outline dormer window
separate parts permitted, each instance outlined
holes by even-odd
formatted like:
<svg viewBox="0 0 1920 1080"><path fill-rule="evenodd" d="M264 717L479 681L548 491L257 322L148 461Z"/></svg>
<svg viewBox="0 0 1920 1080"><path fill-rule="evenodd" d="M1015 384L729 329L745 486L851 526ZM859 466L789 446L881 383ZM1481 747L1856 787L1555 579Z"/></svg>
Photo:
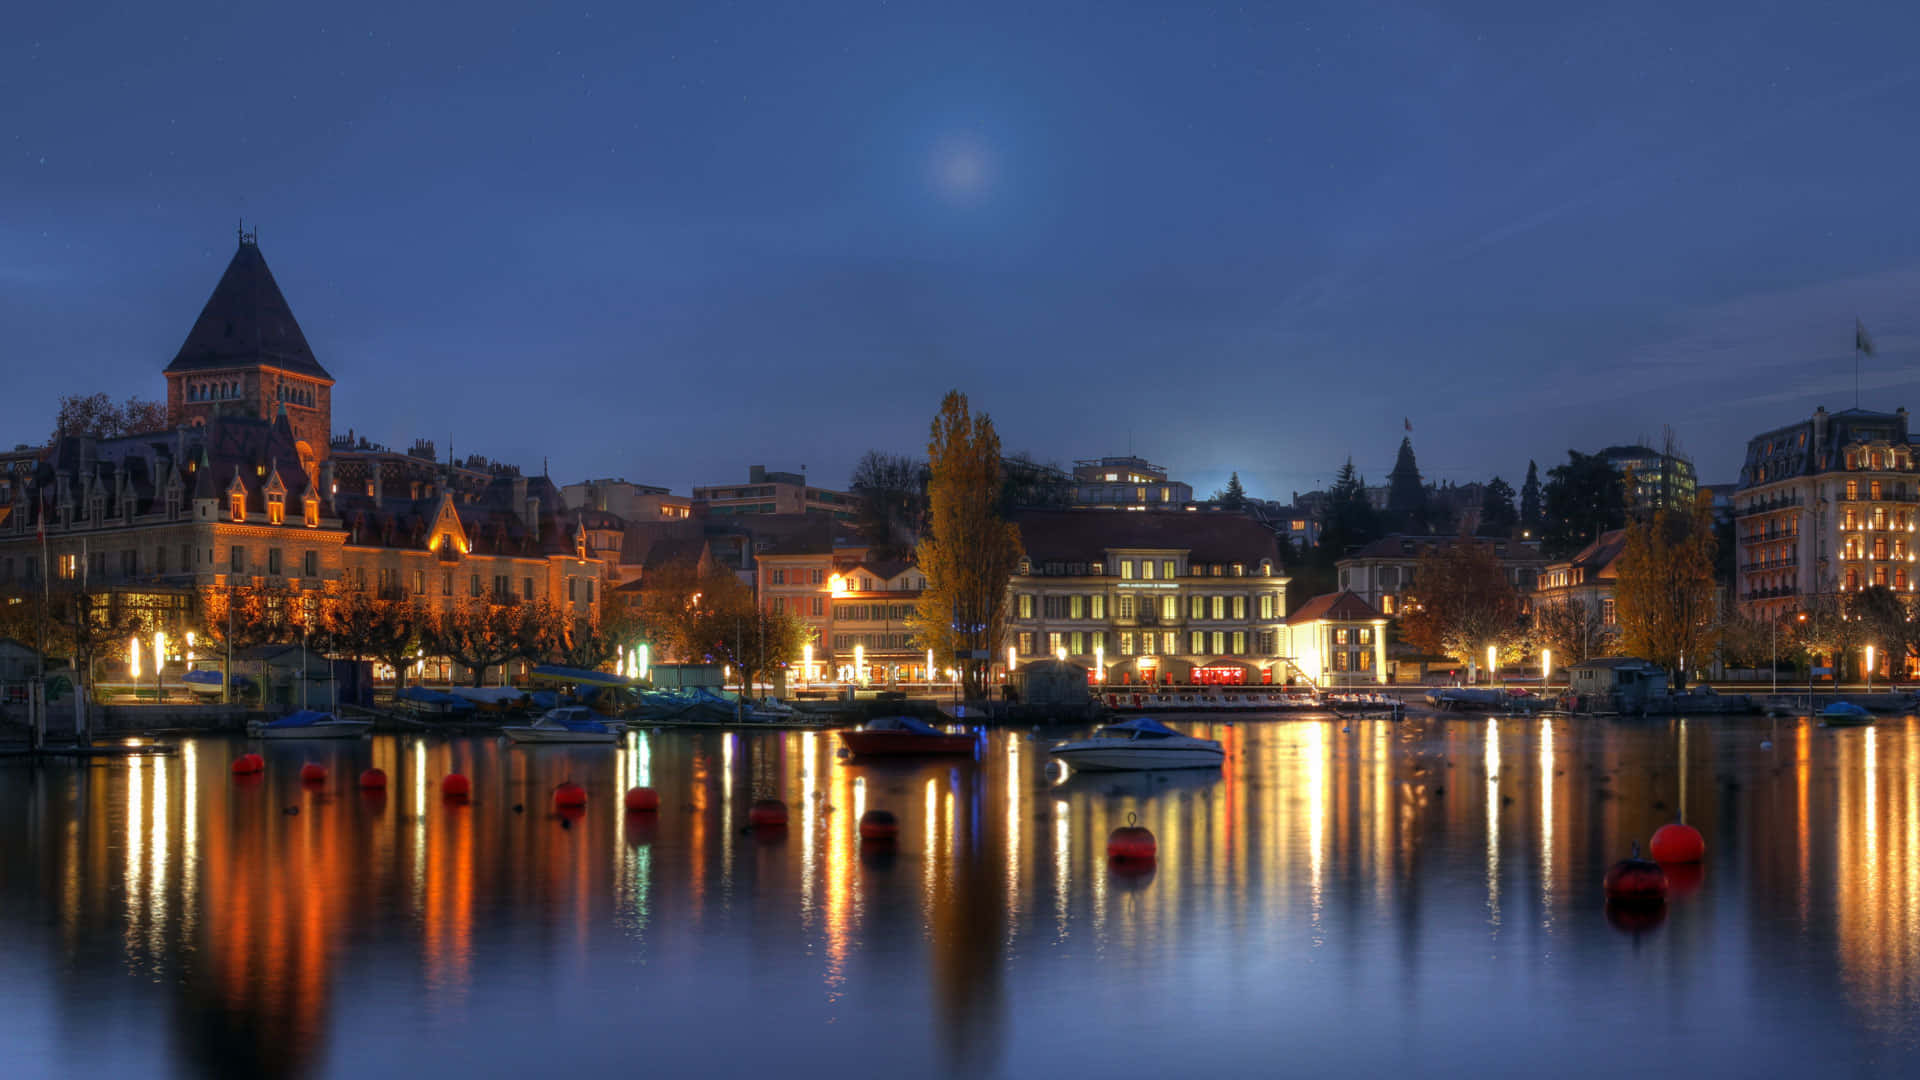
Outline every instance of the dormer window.
<svg viewBox="0 0 1920 1080"><path fill-rule="evenodd" d="M304 499L303 513L305 526L309 528L318 528L320 515L320 500L317 495L309 494Z"/></svg>
<svg viewBox="0 0 1920 1080"><path fill-rule="evenodd" d="M230 514L233 522L244 522L246 518L246 501L244 492L235 490L230 496Z"/></svg>
<svg viewBox="0 0 1920 1080"><path fill-rule="evenodd" d="M284 523L284 501L279 497L274 497L269 499L267 506L269 524L280 525Z"/></svg>

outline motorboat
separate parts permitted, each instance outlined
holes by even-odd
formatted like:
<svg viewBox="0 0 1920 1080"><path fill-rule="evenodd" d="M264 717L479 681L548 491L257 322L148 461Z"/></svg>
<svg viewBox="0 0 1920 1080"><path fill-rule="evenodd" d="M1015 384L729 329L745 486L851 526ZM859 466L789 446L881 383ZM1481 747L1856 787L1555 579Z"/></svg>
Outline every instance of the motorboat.
<svg viewBox="0 0 1920 1080"><path fill-rule="evenodd" d="M859 729L840 731L839 736L844 746L853 754L863 756L886 756L974 754L980 744L976 734L947 732L911 716L888 716L874 719Z"/></svg>
<svg viewBox="0 0 1920 1080"><path fill-rule="evenodd" d="M219 697L224 693L226 680L223 672L212 669L197 669L183 673L181 678L182 682L192 693L206 697Z"/></svg>
<svg viewBox="0 0 1920 1080"><path fill-rule="evenodd" d="M1077 771L1108 771L1219 768L1224 760L1224 750L1219 742L1181 734L1152 718L1142 717L1099 728L1091 738L1058 744L1048 752Z"/></svg>
<svg viewBox="0 0 1920 1080"><path fill-rule="evenodd" d="M551 709L528 725L503 726L500 732L513 741L519 743L601 743L610 744L617 741L619 732L586 707L570 705Z"/></svg>
<svg viewBox="0 0 1920 1080"><path fill-rule="evenodd" d="M396 703L401 708L422 717L452 719L469 719L475 711L475 703L453 694L423 686L409 686L396 693Z"/></svg>
<svg viewBox="0 0 1920 1080"><path fill-rule="evenodd" d="M1872 723L1872 715L1868 710L1854 703L1843 701L1837 701L1822 709L1818 714L1820 719L1828 726L1848 726Z"/></svg>
<svg viewBox="0 0 1920 1080"><path fill-rule="evenodd" d="M772 698L761 699L748 699L745 710L745 717L749 722L778 723L792 720L796 714L792 706Z"/></svg>
<svg viewBox="0 0 1920 1080"><path fill-rule="evenodd" d="M1405 709L1405 701L1396 696L1380 692L1337 692L1326 695L1326 705L1337 715L1352 716L1385 715L1393 719L1401 719Z"/></svg>
<svg viewBox="0 0 1920 1080"><path fill-rule="evenodd" d="M339 719L334 714L315 710L301 710L269 722L253 721L248 724L249 735L263 739L340 739L359 738L367 734L373 726L372 721Z"/></svg>
<svg viewBox="0 0 1920 1080"><path fill-rule="evenodd" d="M451 687L445 692L472 703L478 712L495 715L508 714L524 710L531 703L527 690L510 687Z"/></svg>

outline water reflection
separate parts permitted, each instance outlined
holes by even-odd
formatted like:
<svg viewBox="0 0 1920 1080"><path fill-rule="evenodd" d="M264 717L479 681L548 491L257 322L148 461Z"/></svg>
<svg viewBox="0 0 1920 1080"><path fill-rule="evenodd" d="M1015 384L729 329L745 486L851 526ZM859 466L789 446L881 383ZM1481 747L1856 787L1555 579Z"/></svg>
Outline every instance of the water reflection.
<svg viewBox="0 0 1920 1080"><path fill-rule="evenodd" d="M1593 1071L1626 1032L1672 1066L1777 1071L1795 1064L1914 1062L1920 984L1920 720L1838 731L1770 722L1485 720L1450 722L1195 724L1229 748L1224 773L1046 776L1045 740L996 731L978 762L874 763L840 759L831 734L632 733L618 748L516 750L489 739L380 738L356 745L268 748L268 776L248 785L227 774L240 741L190 741L176 757L0 770L0 908L12 985L42 988L60 1012L56 1062L96 1070L320 1074L430 1070L452 1061L494 1072L543 1068L554 1045L566 1061L617 1068L642 1041L665 1072L781 1066L858 1037L887 1069L1044 1072L1110 1062L1144 1068L1245 1072L1250 1016L1304 1068L1366 1073L1446 1061L1512 1071ZM1599 874L1633 842L1681 813L1709 837L1708 867L1655 928L1623 938L1600 918ZM1106 864L1105 837L1132 814L1157 835L1161 858L1150 873L1117 873ZM752 799L785 799L795 825L785 838L741 832ZM1708 1050L1648 1020L1655 1003L1684 1012L1686 1029L1737 1032ZM900 817L898 844L862 847L857 821L870 808ZM585 815L555 814L550 791L568 778L590 789ZM626 814L620 795L637 784L660 790L659 814ZM474 778L471 804L443 802L437 785L452 770ZM363 797L351 782L369 764L387 770L393 790ZM1527 1018L1524 1032L1470 1021L1489 1009ZM296 772L309 758L329 767L329 784L303 788ZM0 1010L0 1046L26 1036L18 1011ZM538 1041L511 1037L530 1007L546 1027ZM751 1039L736 1031L742 1009L757 1017Z"/></svg>

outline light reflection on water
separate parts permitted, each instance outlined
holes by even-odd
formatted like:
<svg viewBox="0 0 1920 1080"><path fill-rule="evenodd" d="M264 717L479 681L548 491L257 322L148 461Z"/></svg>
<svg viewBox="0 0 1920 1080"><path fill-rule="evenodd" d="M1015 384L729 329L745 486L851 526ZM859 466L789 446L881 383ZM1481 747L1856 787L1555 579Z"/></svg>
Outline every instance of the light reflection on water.
<svg viewBox="0 0 1920 1080"><path fill-rule="evenodd" d="M465 1068L480 1076L579 1065L720 1073L786 1068L858 1046L862 1070L1073 1074L1098 1063L1147 1071L1264 1071L1278 1052L1298 1071L1611 1072L1626 1045L1672 1069L1763 1072L1859 1065L1892 1072L1920 1063L1920 720L1838 731L1756 719L1618 724L1554 720L1197 723L1230 749L1225 773L1046 776L1045 739L995 731L977 761L864 762L841 759L829 733L631 733L618 748L511 749L491 739L380 738L356 744L268 745L269 775L249 784L228 775L241 740L192 740L174 758L0 768L1 1049L28 1074L94 1071L366 1076ZM1624 934L1603 918L1597 883L1607 864L1681 814L1708 835L1709 859L1696 890L1676 898L1659 927ZM1109 870L1104 840L1131 813L1156 833L1162 858L1144 875ZM789 802L790 834L743 834L746 807L762 796ZM897 846L861 844L857 821L867 809L890 809L902 822ZM586 784L593 802L577 820L553 811L550 792L564 778ZM620 794L635 783L660 789L659 815L626 815ZM443 802L438 780L457 769L475 780L470 806ZM370 764L389 771L390 793L358 793L353 779ZM311 790L296 780L305 759L328 765L331 781Z"/></svg>

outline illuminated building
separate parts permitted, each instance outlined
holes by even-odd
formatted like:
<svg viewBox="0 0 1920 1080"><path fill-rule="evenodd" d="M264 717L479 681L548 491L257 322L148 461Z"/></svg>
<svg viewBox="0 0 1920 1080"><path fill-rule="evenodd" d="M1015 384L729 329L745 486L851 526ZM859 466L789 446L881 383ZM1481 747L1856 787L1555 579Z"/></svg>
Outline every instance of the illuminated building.
<svg viewBox="0 0 1920 1080"><path fill-rule="evenodd" d="M0 590L29 588L49 577L61 588L106 595L119 608L139 610L177 641L197 601L234 586L268 588L296 602L303 594L366 587L443 609L463 600L554 602L582 621L596 610L604 571L550 480L472 457L460 464L438 461L429 441L402 455L360 440L330 437L332 375L316 360L252 236L242 233L238 248L166 372L168 429L115 437L64 436L35 454L11 454L0 490Z"/></svg>
<svg viewBox="0 0 1920 1080"><path fill-rule="evenodd" d="M927 580L911 560L875 560L866 546L828 541L828 532L809 536L791 538L755 555L757 595L763 609L795 615L813 629L815 672L802 677L833 680L838 669L849 662L858 646L877 683L928 680L925 650L908 625Z"/></svg>
<svg viewBox="0 0 1920 1080"><path fill-rule="evenodd" d="M1916 517L1920 515L1920 478L1916 477L1915 452L1904 407L1890 414L1850 408L1830 415L1821 407L1807 420L1751 438L1733 502L1736 534L1735 597L1745 615L1775 619L1799 610L1817 595L1856 591L1877 584L1905 593L1915 589Z"/></svg>
<svg viewBox="0 0 1920 1080"><path fill-rule="evenodd" d="M1286 620L1285 648L1299 672L1319 686L1336 686L1387 682L1386 628L1388 620L1353 592L1342 592L1314 597Z"/></svg>
<svg viewBox="0 0 1920 1080"><path fill-rule="evenodd" d="M1606 447L1596 455L1609 463L1628 484L1625 494L1630 508L1652 510L1667 508L1688 509L1692 507L1698 488L1694 464L1686 457L1640 445Z"/></svg>
<svg viewBox="0 0 1920 1080"><path fill-rule="evenodd" d="M564 485L561 495L570 510L590 509L609 512L629 522L683 520L692 516L693 501L690 497L674 495L665 487L632 483L622 479L599 479Z"/></svg>
<svg viewBox="0 0 1920 1080"><path fill-rule="evenodd" d="M1076 460L1072 472L1074 504L1086 508L1145 510L1150 509L1177 509L1193 500L1191 484L1169 479L1166 468L1136 456Z"/></svg>
<svg viewBox="0 0 1920 1080"><path fill-rule="evenodd" d="M857 505L855 496L810 485L804 474L768 470L762 465L750 466L748 481L744 484L695 486L692 490L694 511L718 516L739 515L825 513L837 519L850 520Z"/></svg>
<svg viewBox="0 0 1920 1080"><path fill-rule="evenodd" d="M1286 582L1276 535L1260 523L1239 515L1076 510L1023 512L1015 515L1024 552L1010 585L1009 642L1023 661L1066 653L1069 660L1092 668L1098 654L1106 663L1106 681L1114 685L1138 681L1254 683L1285 681L1288 668L1284 617Z"/></svg>
<svg viewBox="0 0 1920 1080"><path fill-rule="evenodd" d="M1457 537L1395 535L1385 536L1361 548L1336 563L1339 590L1355 593L1390 618L1400 615L1405 592L1414 586L1415 567L1423 556L1449 547L1458 541ZM1472 540L1468 542L1490 545L1501 563L1510 584L1525 598L1534 591L1546 562L1536 543L1494 538Z"/></svg>
<svg viewBox="0 0 1920 1080"><path fill-rule="evenodd" d="M1576 602L1598 612L1601 625L1609 632L1617 631L1614 595L1618 561L1625 548L1625 530L1610 530L1567 559L1548 563L1540 574L1532 602L1536 610L1542 605Z"/></svg>

